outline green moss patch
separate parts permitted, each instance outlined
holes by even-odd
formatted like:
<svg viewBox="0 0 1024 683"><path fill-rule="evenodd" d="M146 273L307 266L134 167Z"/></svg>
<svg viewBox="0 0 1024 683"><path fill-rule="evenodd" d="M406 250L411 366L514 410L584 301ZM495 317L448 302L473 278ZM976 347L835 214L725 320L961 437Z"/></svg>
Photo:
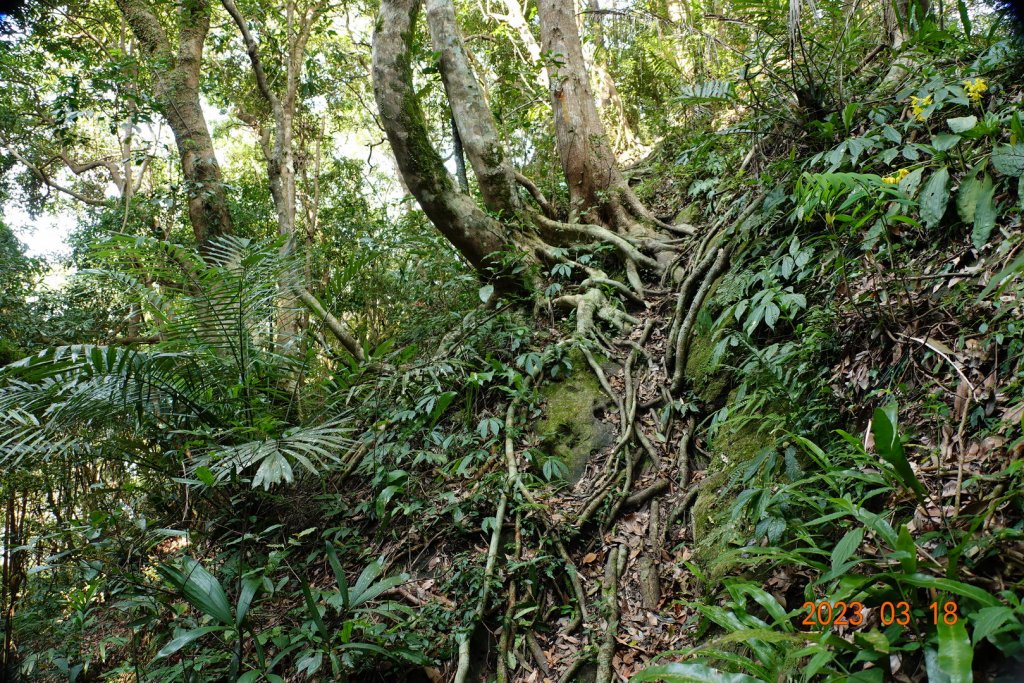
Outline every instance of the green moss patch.
<svg viewBox="0 0 1024 683"><path fill-rule="evenodd" d="M599 383L581 356L572 359L573 371L566 379L546 385L542 390L545 401L545 417L537 423L537 430L548 453L562 459L568 467L570 481L575 482L582 476L589 458L593 453L614 444L614 427L599 419L611 403L603 392Z"/></svg>

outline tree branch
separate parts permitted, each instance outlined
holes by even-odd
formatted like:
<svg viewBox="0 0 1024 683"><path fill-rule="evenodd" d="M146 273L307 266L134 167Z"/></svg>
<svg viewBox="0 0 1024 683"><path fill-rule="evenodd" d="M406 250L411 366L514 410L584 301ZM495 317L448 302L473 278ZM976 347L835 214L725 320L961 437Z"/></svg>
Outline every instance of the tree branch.
<svg viewBox="0 0 1024 683"><path fill-rule="evenodd" d="M70 188L64 186L54 181L40 168L28 160L22 155L4 139L1 140L18 162L22 164L42 182L49 187L68 195L79 201L92 206L102 207L107 205L106 199L96 199L88 197Z"/></svg>
<svg viewBox="0 0 1024 683"><path fill-rule="evenodd" d="M258 46L248 27L247 23L236 6L233 0L222 0L222 4L231 16L242 35L260 93L275 112L280 107L276 95L269 86L263 66L258 51Z"/></svg>

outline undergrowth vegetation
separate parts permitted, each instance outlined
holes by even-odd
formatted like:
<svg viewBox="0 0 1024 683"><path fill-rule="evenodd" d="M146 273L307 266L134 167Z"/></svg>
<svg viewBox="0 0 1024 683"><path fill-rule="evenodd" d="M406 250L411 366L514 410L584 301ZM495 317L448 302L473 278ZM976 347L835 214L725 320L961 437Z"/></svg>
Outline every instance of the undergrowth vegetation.
<svg viewBox="0 0 1024 683"><path fill-rule="evenodd" d="M371 14L355 6L305 36L318 71L302 78L296 119L302 236L278 229L258 166L268 163L273 202L283 190L266 121L284 106L266 94L294 64L260 65L242 96L237 81L209 82L207 97L251 127L251 140L225 124L216 137L237 156L225 168L235 230L191 243L185 185L166 153L152 155L148 183L111 200L83 180L70 196L84 202L63 285L49 290L40 278L50 264L26 257L4 224L0 272L0 457L2 471L4 680L242 681L346 680L651 681L1013 681L1024 671L1024 119L1021 50L998 15L977 6L732 1L727 3L591 5L581 14L586 54L613 148L636 161L629 182L654 213L640 222L672 233L663 242L589 222L585 240L490 253L494 278L476 273L422 212L386 190L378 172L337 152L321 166L321 149L363 127L379 137L369 84L347 72L370 58L365 26ZM486 43L475 63L515 166L540 178L524 188L551 224L577 225L540 83L560 65L534 37L536 6L509 1L502 8L458 7L469 45ZM475 174L467 179L453 108L439 98L441 55L413 25L409 46L423 128L462 163L462 198L488 195ZM46 35L10 39L53 97L63 93L62 142L88 149L107 85L73 87L44 60ZM1 133L4 194L40 210L52 152L12 107L10 133ZM224 72L257 49L215 32L212 61ZM296 40L288 17L270 7L262 45ZM50 106L23 76L11 101ZM150 107L125 76L126 110ZM29 68L0 55L4 75Z"/></svg>

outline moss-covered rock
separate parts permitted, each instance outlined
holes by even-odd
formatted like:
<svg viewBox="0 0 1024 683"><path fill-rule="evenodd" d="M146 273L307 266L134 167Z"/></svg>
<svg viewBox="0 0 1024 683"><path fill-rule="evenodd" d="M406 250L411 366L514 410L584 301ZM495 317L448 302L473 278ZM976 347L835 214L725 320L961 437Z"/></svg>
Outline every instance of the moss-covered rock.
<svg viewBox="0 0 1024 683"><path fill-rule="evenodd" d="M711 580L717 578L723 569L717 562L734 538L736 529L730 519L730 512L735 498L725 493L733 472L752 460L767 447L771 446L771 437L757 430L757 422L746 422L743 426L733 429L725 426L717 432L708 445L712 457L707 469L707 477L702 483L691 512L694 542L693 558Z"/></svg>
<svg viewBox="0 0 1024 683"><path fill-rule="evenodd" d="M713 363L714 341L710 331L692 335L690 342L686 362L685 374L695 394L705 403L711 403L719 399L728 387L727 379L724 373L719 370L717 364Z"/></svg>
<svg viewBox="0 0 1024 683"><path fill-rule="evenodd" d="M610 405L610 400L603 392L599 382L581 356L571 358L573 370L564 380L547 384L542 390L545 402L544 418L538 422L536 429L548 453L562 459L568 467L570 481L575 482L582 476L589 458L593 453L609 446L614 442L614 428L600 418Z"/></svg>

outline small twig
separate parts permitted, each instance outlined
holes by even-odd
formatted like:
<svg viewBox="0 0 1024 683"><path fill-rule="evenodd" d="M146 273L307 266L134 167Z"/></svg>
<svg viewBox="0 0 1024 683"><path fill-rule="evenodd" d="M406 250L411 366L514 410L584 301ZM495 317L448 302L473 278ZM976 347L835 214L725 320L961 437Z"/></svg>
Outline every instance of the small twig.
<svg viewBox="0 0 1024 683"><path fill-rule="evenodd" d="M971 399L976 401L976 387L970 381L954 359L944 352L933 342L929 339L909 336L902 333L897 333L897 336L922 344L934 351L954 368L961 378L971 389Z"/></svg>
<svg viewBox="0 0 1024 683"><path fill-rule="evenodd" d="M954 506L955 514L958 515L961 508L961 500L964 466L967 448L964 442L964 436L970 411L970 403L963 403L963 412L957 432L958 452L957 478L955 500ZM940 509L942 508L940 501Z"/></svg>

